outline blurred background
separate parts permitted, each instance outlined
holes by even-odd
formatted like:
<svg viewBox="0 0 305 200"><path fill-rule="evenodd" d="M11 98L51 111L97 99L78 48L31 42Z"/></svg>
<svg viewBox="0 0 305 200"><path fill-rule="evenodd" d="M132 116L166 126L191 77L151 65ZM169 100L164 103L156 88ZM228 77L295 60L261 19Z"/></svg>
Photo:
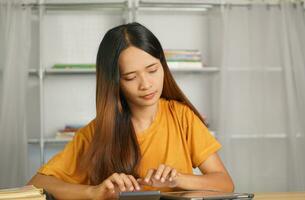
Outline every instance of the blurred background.
<svg viewBox="0 0 305 200"><path fill-rule="evenodd" d="M0 188L19 186L25 184L41 165L46 162L69 142L78 128L85 125L95 117L95 71L94 67L98 47L106 31L111 28L120 24L136 21L146 26L157 36L166 52L168 63L177 82L187 96L205 118L212 133L223 145L220 154L234 180L237 191L260 192L305 191L305 30L304 1L290 0L193 0L186 1L172 0L128 0L124 1L108 0L81 1L71 0L0 0ZM200 173L195 168L194 173Z"/></svg>

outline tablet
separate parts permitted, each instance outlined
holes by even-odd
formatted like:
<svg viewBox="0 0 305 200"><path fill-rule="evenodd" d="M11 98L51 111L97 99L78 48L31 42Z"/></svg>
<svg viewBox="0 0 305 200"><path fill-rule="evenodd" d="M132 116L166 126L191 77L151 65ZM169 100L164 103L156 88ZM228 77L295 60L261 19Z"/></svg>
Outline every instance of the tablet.
<svg viewBox="0 0 305 200"><path fill-rule="evenodd" d="M119 200L159 200L161 195L160 191L137 191L135 192L120 192L119 196Z"/></svg>
<svg viewBox="0 0 305 200"><path fill-rule="evenodd" d="M252 199L254 196L254 194L248 193L228 193L216 191L206 190L201 190L199 191L187 191L167 192L163 192L161 195L161 199L180 200L220 200L224 199L228 200L233 199L244 199L244 200L248 199Z"/></svg>

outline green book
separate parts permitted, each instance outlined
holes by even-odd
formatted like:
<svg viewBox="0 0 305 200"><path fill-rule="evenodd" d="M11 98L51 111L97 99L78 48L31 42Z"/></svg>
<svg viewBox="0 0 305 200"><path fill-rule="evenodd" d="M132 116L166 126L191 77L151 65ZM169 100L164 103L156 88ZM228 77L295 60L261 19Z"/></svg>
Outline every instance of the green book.
<svg viewBox="0 0 305 200"><path fill-rule="evenodd" d="M95 68L95 64L56 64L51 68L56 69L93 69Z"/></svg>

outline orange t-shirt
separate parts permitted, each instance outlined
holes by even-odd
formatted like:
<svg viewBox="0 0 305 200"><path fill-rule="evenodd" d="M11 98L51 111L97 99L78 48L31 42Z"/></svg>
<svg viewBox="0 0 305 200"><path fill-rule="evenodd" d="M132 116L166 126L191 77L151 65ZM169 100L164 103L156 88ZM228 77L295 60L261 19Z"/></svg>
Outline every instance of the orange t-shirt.
<svg viewBox="0 0 305 200"><path fill-rule="evenodd" d="M174 100L159 99L158 111L155 119L148 129L140 133L137 133L138 142L141 150L141 160L139 168L139 172L140 177L145 177L147 170L151 168L156 168L161 164L165 164L177 169L178 172L187 173L192 173L192 168L197 167L207 159L212 154L222 147L219 143L210 133L206 127L188 106ZM89 181L85 171L79 171L76 166L79 161L79 156L87 151L94 134L94 120L86 126L80 129L76 134L73 140L67 144L63 151L54 156L49 162L39 169L38 173L54 176L66 182L72 183L89 184Z"/></svg>

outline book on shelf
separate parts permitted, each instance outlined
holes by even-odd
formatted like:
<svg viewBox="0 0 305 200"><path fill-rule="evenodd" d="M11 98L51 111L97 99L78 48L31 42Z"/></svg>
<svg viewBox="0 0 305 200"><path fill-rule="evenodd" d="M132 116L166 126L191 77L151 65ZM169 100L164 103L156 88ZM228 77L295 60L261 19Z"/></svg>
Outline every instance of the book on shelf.
<svg viewBox="0 0 305 200"><path fill-rule="evenodd" d="M32 185L29 185L25 186L15 188L1 189L0 190L0 200L41 200L46 200L46 196L47 195L43 194L43 189L41 189L37 188Z"/></svg>
<svg viewBox="0 0 305 200"><path fill-rule="evenodd" d="M72 139L74 137L75 133L76 132L82 127L84 126L82 125L66 125L64 129L62 129L58 130L55 136L56 139Z"/></svg>
<svg viewBox="0 0 305 200"><path fill-rule="evenodd" d="M181 69L182 70L192 70L201 69L202 67L202 63L200 62L184 62L178 61L176 62L171 61L167 62L169 69L177 70Z"/></svg>
<svg viewBox="0 0 305 200"><path fill-rule="evenodd" d="M203 65L201 52L198 50L178 50L168 49L164 51L167 63L170 69L200 69L205 65Z"/></svg>
<svg viewBox="0 0 305 200"><path fill-rule="evenodd" d="M184 50L166 49L164 51L167 63L170 69L200 69L204 66L206 66L202 60L202 55L200 51L198 50ZM96 65L95 64L85 63L59 63L54 65L53 65L52 69L95 69Z"/></svg>
<svg viewBox="0 0 305 200"><path fill-rule="evenodd" d="M95 64L90 64L80 63L78 64L57 64L53 65L52 69L95 69L96 64L95 66Z"/></svg>

